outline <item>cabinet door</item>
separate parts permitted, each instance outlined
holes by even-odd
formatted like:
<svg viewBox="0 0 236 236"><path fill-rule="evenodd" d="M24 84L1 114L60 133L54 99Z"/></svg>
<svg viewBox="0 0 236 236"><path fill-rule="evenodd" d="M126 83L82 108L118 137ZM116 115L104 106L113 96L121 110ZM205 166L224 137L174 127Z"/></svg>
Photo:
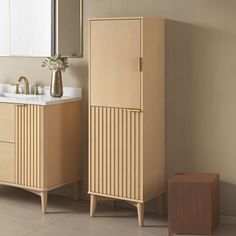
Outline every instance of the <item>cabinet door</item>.
<svg viewBox="0 0 236 236"><path fill-rule="evenodd" d="M9 0L1 0L0 3L0 56L8 56L9 54Z"/></svg>
<svg viewBox="0 0 236 236"><path fill-rule="evenodd" d="M141 72L138 69L138 62L141 55L141 20L136 19L132 20L92 20L90 27L90 101L91 105L102 106L128 108L135 108L140 109Z"/></svg>
<svg viewBox="0 0 236 236"><path fill-rule="evenodd" d="M53 8L54 0L10 0L10 55L17 56L51 56L53 50L54 26L54 13Z"/></svg>
<svg viewBox="0 0 236 236"><path fill-rule="evenodd" d="M142 200L142 190L141 186L142 180L142 149L143 151L142 132L143 112L131 112L126 109L105 107L96 107L90 106L90 116L89 151L89 192L129 199L138 200Z"/></svg>
<svg viewBox="0 0 236 236"><path fill-rule="evenodd" d="M15 122L14 115L14 105L12 104L5 104L1 103L0 106L0 142L14 142L14 126Z"/></svg>
<svg viewBox="0 0 236 236"><path fill-rule="evenodd" d="M6 143L1 143L0 141L0 181L14 183L14 144Z"/></svg>

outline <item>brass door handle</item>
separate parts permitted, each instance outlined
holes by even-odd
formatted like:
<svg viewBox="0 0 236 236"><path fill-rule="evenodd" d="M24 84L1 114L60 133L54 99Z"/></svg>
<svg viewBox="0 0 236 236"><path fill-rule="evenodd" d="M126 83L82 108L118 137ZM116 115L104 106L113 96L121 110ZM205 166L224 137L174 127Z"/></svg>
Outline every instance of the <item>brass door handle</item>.
<svg viewBox="0 0 236 236"><path fill-rule="evenodd" d="M142 57L139 57L138 60L138 72L142 72L142 68L143 70L142 66L143 67L142 63L143 65L142 61Z"/></svg>
<svg viewBox="0 0 236 236"><path fill-rule="evenodd" d="M130 108L126 109L130 112L141 112L141 109Z"/></svg>

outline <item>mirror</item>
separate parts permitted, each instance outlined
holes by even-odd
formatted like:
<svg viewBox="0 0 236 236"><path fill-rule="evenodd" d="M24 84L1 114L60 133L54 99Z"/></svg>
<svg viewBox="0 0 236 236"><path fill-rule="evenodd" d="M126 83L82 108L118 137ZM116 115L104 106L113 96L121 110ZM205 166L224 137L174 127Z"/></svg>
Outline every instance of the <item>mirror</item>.
<svg viewBox="0 0 236 236"><path fill-rule="evenodd" d="M82 53L83 43L82 45L83 36L82 32L83 32L83 0L57 0L56 7L57 7L56 26L56 54L61 54L68 57L82 57Z"/></svg>
<svg viewBox="0 0 236 236"><path fill-rule="evenodd" d="M4 0L0 0L0 56L32 57L44 57L53 56L56 54L69 57L82 57L83 37L83 0Z"/></svg>

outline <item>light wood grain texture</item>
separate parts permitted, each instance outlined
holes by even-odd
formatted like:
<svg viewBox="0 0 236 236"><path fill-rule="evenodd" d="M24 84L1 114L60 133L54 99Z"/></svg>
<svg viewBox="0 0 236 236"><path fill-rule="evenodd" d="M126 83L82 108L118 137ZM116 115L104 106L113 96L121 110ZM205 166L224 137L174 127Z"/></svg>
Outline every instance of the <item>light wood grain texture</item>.
<svg viewBox="0 0 236 236"><path fill-rule="evenodd" d="M40 197L41 195L41 203L42 209L42 213L45 214L47 213L47 208L48 194L47 192L41 192Z"/></svg>
<svg viewBox="0 0 236 236"><path fill-rule="evenodd" d="M14 138L14 127L15 123L14 118L15 120L14 109L14 105L10 104L0 104L0 131L1 129L0 136L0 141L5 142L9 142L14 143L15 139Z"/></svg>
<svg viewBox="0 0 236 236"><path fill-rule="evenodd" d="M89 187L89 191L102 194L108 195L110 194L114 196L142 200L142 196L140 194L140 184L139 180L141 160L140 151L140 137L138 132L136 132L136 127L142 128L142 124L140 122L142 119L142 113L135 112L131 112L126 109L102 107L95 107L91 106L91 123L95 120L100 121L94 124L90 123L92 127L90 135L91 144L95 144L89 148L101 150L95 153L91 151L90 166L91 179ZM102 148L104 144L109 151L108 157L110 160L109 165L107 161L107 156L103 155ZM111 191L103 187L103 183L107 183L109 182L111 186ZM126 137L128 141L125 149L123 149L123 141L122 137ZM106 118L106 124L104 121L103 111L112 115ZM101 133L109 133L109 137L110 141L104 137ZM128 183L127 188L123 189L123 183ZM123 123L128 123L127 129L123 127ZM123 130L123 136L117 130ZM124 164L128 168L123 168ZM122 163L121 167L118 163ZM99 126L103 124L105 126ZM97 146L99 142L99 147ZM135 178L136 175L138 179Z"/></svg>
<svg viewBox="0 0 236 236"><path fill-rule="evenodd" d="M16 123L16 178L16 183L20 185L24 185L29 187L42 188L43 186L42 178L43 174L43 168L42 164L43 156L43 144L41 140L43 136L43 106L27 105L16 105L15 113L17 122Z"/></svg>
<svg viewBox="0 0 236 236"><path fill-rule="evenodd" d="M164 63L165 57L165 24L163 19L149 19L142 17L138 18L128 18L96 19L90 20L90 28L89 53L90 57L89 74L89 168L89 193L93 195L126 200L135 204L137 208L139 217L139 224L143 226L143 213L144 207L143 203L162 194L165 189L165 111L164 107L165 85L164 81L165 75ZM141 57L141 63L138 69L138 61Z"/></svg>
<svg viewBox="0 0 236 236"><path fill-rule="evenodd" d="M8 182L13 183L15 182L14 162L14 144L0 142L0 181Z"/></svg>
<svg viewBox="0 0 236 236"><path fill-rule="evenodd" d="M138 203L137 206L138 218L139 226L143 226L144 224L144 204L142 203Z"/></svg>
<svg viewBox="0 0 236 236"><path fill-rule="evenodd" d="M81 175L81 167L80 163L81 157L81 137L80 118L81 120L80 111L80 102L72 102L70 103L61 104L50 106L46 106L44 109L44 135L43 139L44 153L44 169L45 187L50 188L54 186L60 185L66 182L71 182L80 180Z"/></svg>
<svg viewBox="0 0 236 236"><path fill-rule="evenodd" d="M91 29L90 40L90 62L91 64L90 69L91 77L90 86L91 92L90 94L91 104L95 106L106 106L128 108L140 108L140 74L137 67L138 60L141 56L140 47L140 28L141 20L139 19L126 21L124 20L119 20L113 21L109 20L99 21L91 21L90 24Z"/></svg>
<svg viewBox="0 0 236 236"><path fill-rule="evenodd" d="M143 127L143 138L144 142L143 149L143 186L144 200L148 200L160 195L165 189L165 64L165 37L164 20L157 20L147 19L143 18L143 75L143 108L144 112Z"/></svg>
<svg viewBox="0 0 236 236"><path fill-rule="evenodd" d="M78 182L81 176L81 166L80 162L81 158L80 113L80 101L47 106L27 105L0 104L0 121L6 128L1 133L3 141L0 141L0 183L3 184L22 188L41 196L42 204L42 211L46 213L47 199L47 192L64 185L75 183L76 189L75 198L78 199ZM10 143L11 140L16 143Z"/></svg>

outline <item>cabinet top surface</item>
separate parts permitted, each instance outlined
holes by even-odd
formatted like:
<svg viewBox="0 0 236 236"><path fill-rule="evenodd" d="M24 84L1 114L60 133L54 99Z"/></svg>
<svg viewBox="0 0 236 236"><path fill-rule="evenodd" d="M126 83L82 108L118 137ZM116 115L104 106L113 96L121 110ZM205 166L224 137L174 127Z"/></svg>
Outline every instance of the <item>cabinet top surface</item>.
<svg viewBox="0 0 236 236"><path fill-rule="evenodd" d="M109 17L105 18L107 17L101 18L90 18L89 21L93 21L108 20L141 20L145 19L160 20L164 20L164 18L158 17L149 17L138 16L134 17Z"/></svg>
<svg viewBox="0 0 236 236"><path fill-rule="evenodd" d="M73 87L64 87L64 95L60 98L54 98L49 95L50 93L50 87L48 86L42 87L42 95L38 96L25 98L26 97L17 97L11 96L13 97L7 97L3 95L6 93L12 93L12 95L16 95L14 93L14 86L6 84L0 84L0 103L22 104L35 105L43 105L43 106L63 103L75 101L81 101L82 99L82 90L81 88Z"/></svg>
<svg viewBox="0 0 236 236"><path fill-rule="evenodd" d="M219 178L219 174L215 173L179 173L181 174L177 174L169 179L170 182L175 183L173 182L182 183L211 183L218 179Z"/></svg>

